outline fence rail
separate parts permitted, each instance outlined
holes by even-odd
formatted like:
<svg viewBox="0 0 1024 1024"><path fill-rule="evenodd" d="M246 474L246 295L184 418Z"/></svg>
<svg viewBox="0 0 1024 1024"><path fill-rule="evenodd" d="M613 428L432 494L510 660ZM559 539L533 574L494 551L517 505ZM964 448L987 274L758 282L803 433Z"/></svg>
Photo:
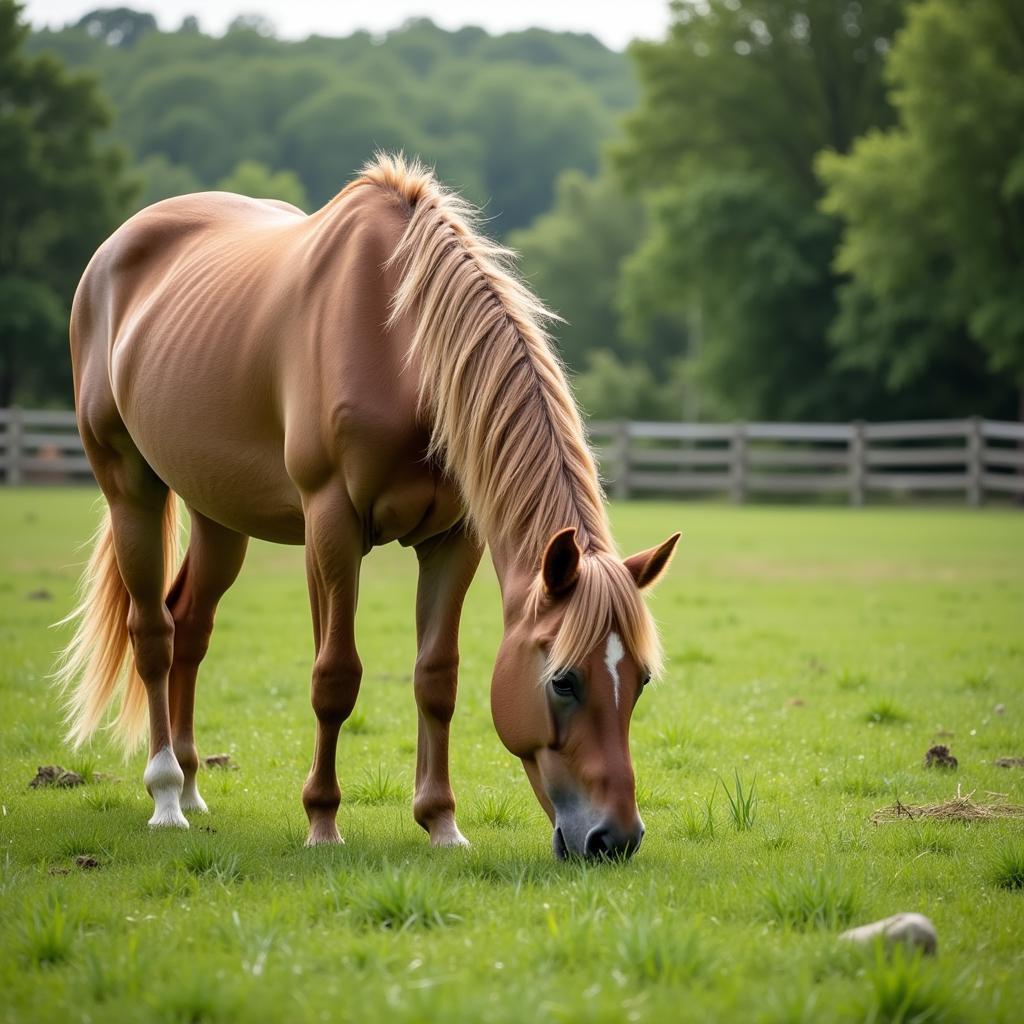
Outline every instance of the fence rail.
<svg viewBox="0 0 1024 1024"><path fill-rule="evenodd" d="M1024 496L1024 424L971 417L966 419L880 423L743 423L721 424L640 422L593 422L589 429L612 494L619 499L642 494L727 494L737 503L761 495L831 495L844 497L851 505L862 505L874 494L885 493L898 498L922 494L962 495L967 504L980 505L989 495Z"/></svg>
<svg viewBox="0 0 1024 1024"><path fill-rule="evenodd" d="M682 495L725 493L738 503L760 495L827 495L845 497L852 505L863 505L872 494L885 493L899 497L928 493L962 496L969 505L980 505L989 495L1024 496L1024 423L971 419L883 423L737 423L591 422L589 430L612 494L620 499L645 494ZM0 472L5 483L73 483L93 480L72 412L0 408Z"/></svg>

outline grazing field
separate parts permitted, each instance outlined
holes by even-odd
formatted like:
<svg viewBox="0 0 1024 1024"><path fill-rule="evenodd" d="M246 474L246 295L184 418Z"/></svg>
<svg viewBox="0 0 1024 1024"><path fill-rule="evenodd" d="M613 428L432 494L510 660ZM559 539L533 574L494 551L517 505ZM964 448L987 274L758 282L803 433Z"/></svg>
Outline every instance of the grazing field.
<svg viewBox="0 0 1024 1024"><path fill-rule="evenodd" d="M416 715L412 696L414 557L397 547L374 552L365 565L358 625L364 677L358 710L341 734L343 848L306 850L300 793L314 737L307 690L311 643L301 551L254 544L242 577L224 601L196 703L200 754L229 753L238 770L203 769L199 785L212 810L187 832L148 834L142 754L125 766L104 741L76 756L62 743L59 708L45 676L64 632L46 628L69 609L84 541L96 520L90 490L0 490L0 1019L11 1021L709 1021L1020 1021L1024 1015L1024 821L869 821L879 806L938 802L961 793L1024 804L1024 767L997 768L995 758L1024 755L1024 515L1008 511L793 509L631 503L612 510L621 547L629 552L684 531L674 570L652 599L669 655L667 675L639 701L631 741L648 838L632 862L587 866L554 862L548 825L518 763L501 748L489 722L488 687L501 616L493 574L486 563L471 593L464 622L462 688L453 734L453 778L470 850L434 851L410 817ZM905 910L926 912L939 928L938 960L853 951L835 941L841 928ZM76 789L27 788L38 766L57 763L92 780ZM925 750L945 742L960 761L956 771L923 768Z"/></svg>

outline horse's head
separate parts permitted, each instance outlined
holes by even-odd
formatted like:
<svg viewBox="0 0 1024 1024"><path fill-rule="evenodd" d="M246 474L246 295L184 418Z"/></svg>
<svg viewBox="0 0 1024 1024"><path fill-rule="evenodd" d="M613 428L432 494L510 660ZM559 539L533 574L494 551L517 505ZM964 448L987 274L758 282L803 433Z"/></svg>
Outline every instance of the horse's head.
<svg viewBox="0 0 1024 1024"><path fill-rule="evenodd" d="M557 857L631 855L639 846L645 831L637 809L628 735L633 708L660 662L655 628L639 592L656 581L668 565L679 535L675 534L659 546L622 560L606 553L582 553L572 528L557 533L547 545L537 579L522 582L518 594L506 595L505 632L495 665L491 696L494 724L506 748L521 758L535 793L554 825L553 847Z"/></svg>

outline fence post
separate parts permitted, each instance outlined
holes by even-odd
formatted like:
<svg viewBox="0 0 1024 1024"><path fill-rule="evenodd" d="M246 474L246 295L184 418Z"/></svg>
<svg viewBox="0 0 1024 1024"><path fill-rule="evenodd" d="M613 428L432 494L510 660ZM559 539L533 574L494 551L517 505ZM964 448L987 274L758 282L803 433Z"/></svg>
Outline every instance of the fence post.
<svg viewBox="0 0 1024 1024"><path fill-rule="evenodd" d="M630 496L630 426L629 421L621 420L616 425L615 447L617 471L614 486L614 497L618 500L627 500Z"/></svg>
<svg viewBox="0 0 1024 1024"><path fill-rule="evenodd" d="M967 452L967 502L970 507L979 507L983 501L983 476L984 472L982 422L980 417L974 416L968 419L966 444Z"/></svg>
<svg viewBox="0 0 1024 1024"><path fill-rule="evenodd" d="M746 427L743 422L735 424L733 436L730 444L731 478L731 498L734 503L741 504L745 502L747 489L747 446Z"/></svg>
<svg viewBox="0 0 1024 1024"><path fill-rule="evenodd" d="M6 482L10 485L20 484L22 479L23 429L21 408L11 407L9 413L7 432L7 446L8 466L6 476Z"/></svg>
<svg viewBox="0 0 1024 1024"><path fill-rule="evenodd" d="M851 425L852 430L850 438L849 451L849 501L852 506L862 506L865 501L866 469L866 450L864 421L854 421Z"/></svg>

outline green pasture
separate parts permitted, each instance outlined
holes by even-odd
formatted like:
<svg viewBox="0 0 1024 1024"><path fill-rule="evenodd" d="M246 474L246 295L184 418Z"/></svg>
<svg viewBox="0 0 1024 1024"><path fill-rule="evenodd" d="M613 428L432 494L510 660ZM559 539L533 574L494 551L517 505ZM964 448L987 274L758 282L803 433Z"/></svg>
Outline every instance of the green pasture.
<svg viewBox="0 0 1024 1024"><path fill-rule="evenodd" d="M995 758L1024 754L1024 517L1019 512L924 509L756 508L636 503L612 509L620 545L629 552L684 531L673 571L652 599L668 652L668 674L639 701L631 737L647 840L632 862L588 866L553 861L549 826L518 763L500 747L489 720L488 688L501 617L493 572L485 564L471 593L463 626L462 690L453 735L453 779L470 850L432 850L410 815L416 716L412 697L414 557L396 546L372 553L364 568L358 635L365 672L358 710L342 734L342 848L306 850L300 793L314 739L308 689L311 642L301 550L254 544L240 581L224 600L196 706L201 754L229 752L238 770L203 769L200 787L212 810L187 832L149 834L142 754L124 764L104 740L80 755L66 749L47 672L65 633L48 627L68 610L95 511L90 490L0 490L0 1019L7 1021L855 1021L1020 1021L1024 1015L1024 821L871 823L870 813L884 805L936 802L961 793L1024 804L1024 768L997 768ZM937 960L851 951L834 938L843 927L906 910L928 913L940 932ZM72 790L29 789L37 765L73 767L94 781ZM948 743L960 764L955 773L924 769L923 754L936 742Z"/></svg>

